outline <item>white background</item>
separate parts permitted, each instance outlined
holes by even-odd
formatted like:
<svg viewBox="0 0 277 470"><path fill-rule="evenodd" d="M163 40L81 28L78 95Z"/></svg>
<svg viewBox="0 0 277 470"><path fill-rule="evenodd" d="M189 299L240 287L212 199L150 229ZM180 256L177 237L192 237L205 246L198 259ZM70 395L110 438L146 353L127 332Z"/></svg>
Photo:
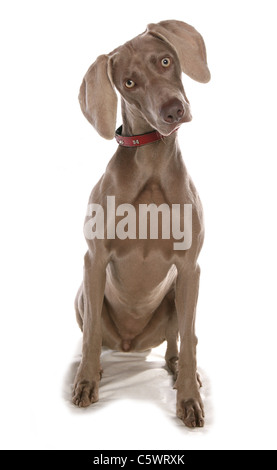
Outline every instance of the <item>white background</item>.
<svg viewBox="0 0 277 470"><path fill-rule="evenodd" d="M274 1L167 0L130 2L102 1L26 1L0 2L1 68L0 106L1 120L1 356L1 448L10 449L276 449L276 239L276 112L277 108L276 91L277 76L276 55L276 6ZM210 405L205 429L190 431L172 419L150 399L111 400L108 406L93 412L74 413L62 394L63 381L81 338L74 316L73 301L82 276L83 255L86 249L82 229L87 200L91 189L103 172L116 147L116 142L102 140L81 114L77 97L81 80L88 67L99 54L106 53L143 31L147 23L177 18L195 26L205 39L212 80L208 85L199 84L184 75L184 85L192 107L193 121L183 126L178 133L184 159L200 194L205 209L206 239L200 259L202 274L197 322L198 362L210 387Z"/></svg>

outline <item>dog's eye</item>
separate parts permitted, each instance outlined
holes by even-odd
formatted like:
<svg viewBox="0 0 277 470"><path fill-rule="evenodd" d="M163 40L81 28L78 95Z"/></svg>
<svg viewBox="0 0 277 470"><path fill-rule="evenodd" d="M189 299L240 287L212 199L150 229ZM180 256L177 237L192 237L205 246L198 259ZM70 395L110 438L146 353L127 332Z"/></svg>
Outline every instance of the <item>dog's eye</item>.
<svg viewBox="0 0 277 470"><path fill-rule="evenodd" d="M128 79L125 83L125 86L128 88L133 88L135 86L135 82L132 80Z"/></svg>
<svg viewBox="0 0 277 470"><path fill-rule="evenodd" d="M166 68L169 67L171 62L169 58L163 58L161 61L161 65Z"/></svg>

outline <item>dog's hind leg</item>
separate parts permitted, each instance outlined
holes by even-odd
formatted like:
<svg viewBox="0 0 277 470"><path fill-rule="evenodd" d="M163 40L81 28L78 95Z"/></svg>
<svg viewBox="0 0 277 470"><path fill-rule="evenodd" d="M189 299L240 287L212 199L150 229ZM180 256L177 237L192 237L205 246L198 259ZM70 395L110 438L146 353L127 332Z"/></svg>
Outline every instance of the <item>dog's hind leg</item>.
<svg viewBox="0 0 277 470"><path fill-rule="evenodd" d="M84 310L83 291L83 283L82 283L77 292L74 303L75 310L76 316L76 320L82 332L83 330L83 322Z"/></svg>

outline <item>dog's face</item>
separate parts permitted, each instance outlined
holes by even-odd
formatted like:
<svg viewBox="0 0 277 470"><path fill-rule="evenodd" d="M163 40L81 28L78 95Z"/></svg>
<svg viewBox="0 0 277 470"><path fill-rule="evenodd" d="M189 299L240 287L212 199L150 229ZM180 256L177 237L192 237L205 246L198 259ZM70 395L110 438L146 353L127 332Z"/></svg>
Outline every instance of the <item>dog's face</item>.
<svg viewBox="0 0 277 470"><path fill-rule="evenodd" d="M99 56L89 69L84 77L80 90L79 98L82 111L88 120L104 138L112 139L115 133L117 109L117 96L114 88L117 89L130 110L146 120L150 126L157 130L163 135L168 135L180 124L191 120L190 107L182 83L181 76L183 72L195 80L204 83L210 80L210 73L207 65L205 44L200 34L191 26L179 21L171 20L148 25L147 30L142 34L106 55Z"/></svg>
<svg viewBox="0 0 277 470"><path fill-rule="evenodd" d="M140 36L120 47L117 50L111 58L111 71L113 83L123 98L134 110L138 110L141 115L153 128L158 130L163 135L168 135L178 126L182 123L190 121L191 117L189 103L185 94L181 78L182 72L180 62L177 54L171 46L164 41L149 33Z"/></svg>

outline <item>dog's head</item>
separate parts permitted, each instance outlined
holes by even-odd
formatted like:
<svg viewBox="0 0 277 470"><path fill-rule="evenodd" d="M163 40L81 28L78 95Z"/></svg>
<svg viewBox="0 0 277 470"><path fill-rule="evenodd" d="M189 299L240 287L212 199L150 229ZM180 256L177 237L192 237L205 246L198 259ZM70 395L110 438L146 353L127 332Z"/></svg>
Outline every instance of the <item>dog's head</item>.
<svg viewBox="0 0 277 470"><path fill-rule="evenodd" d="M114 136L116 124L117 102L116 88L129 107L135 109L149 124L153 128L159 131L163 135L169 135L180 123L191 121L190 107L182 83L181 76L183 72L195 80L204 83L210 81L210 74L207 64L205 44L200 34L192 26L179 21L171 20L148 25L147 30L142 34L106 55L99 56L89 69L84 77L80 90L79 99L82 111L88 120L102 137L111 140Z"/></svg>

